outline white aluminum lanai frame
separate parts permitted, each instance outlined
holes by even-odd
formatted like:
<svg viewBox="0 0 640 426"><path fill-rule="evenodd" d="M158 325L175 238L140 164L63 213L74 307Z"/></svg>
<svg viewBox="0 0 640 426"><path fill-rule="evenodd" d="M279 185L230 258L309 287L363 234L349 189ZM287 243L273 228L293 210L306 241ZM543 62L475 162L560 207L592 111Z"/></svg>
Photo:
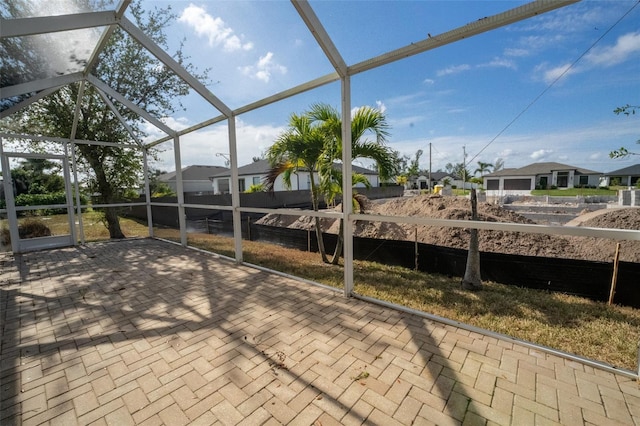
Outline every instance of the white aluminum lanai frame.
<svg viewBox="0 0 640 426"><path fill-rule="evenodd" d="M341 97L343 149L343 197L350 199L352 195L351 178L351 145L350 140L351 76L488 31L575 3L580 0L537 0L386 53L352 65L347 64L308 2L292 0L293 6L312 34L335 70L329 74L236 109L232 110L123 15L132 0L122 0L115 10L47 17L4 19L0 20L0 38L15 37L86 28L107 26L83 71L2 88L2 99L34 93L34 95L0 113L0 118L4 118L52 93L63 85L81 82L80 96L86 84L94 86L117 117L128 127L109 99L114 98L168 135L144 146L139 140L129 146L143 151L146 171L146 150L164 142L172 140L174 148L178 200L176 204L152 203L147 189L146 202L150 236L153 236L151 206L167 206L178 207L181 243L187 246L187 237L184 211L185 207L231 211L233 215L235 262L243 263L240 212L273 213L277 210L269 209L241 207L239 202L235 118L242 114L336 81L341 82ZM138 106L89 73L116 26L120 27L181 78L221 114L181 131L174 130ZM224 121L228 122L228 132L231 174L232 206L184 204L179 137L210 125ZM352 213L350 203L346 203L343 213L303 211L304 215L316 217L343 218L345 237L344 256L344 294L349 297L353 290L353 221L358 220L469 228L470 221L409 217L376 216ZM538 225L527 225L508 223L472 222L475 228L523 232L601 237L616 239L640 240L640 231L581 228L568 228ZM60 142L66 144L113 144L108 141L87 141L75 140L75 126L68 139L54 138L0 132L0 147L3 139L20 137ZM279 214L301 215L300 210L278 209ZM145 172L145 187L149 183ZM84 206L78 205L78 214Z"/></svg>

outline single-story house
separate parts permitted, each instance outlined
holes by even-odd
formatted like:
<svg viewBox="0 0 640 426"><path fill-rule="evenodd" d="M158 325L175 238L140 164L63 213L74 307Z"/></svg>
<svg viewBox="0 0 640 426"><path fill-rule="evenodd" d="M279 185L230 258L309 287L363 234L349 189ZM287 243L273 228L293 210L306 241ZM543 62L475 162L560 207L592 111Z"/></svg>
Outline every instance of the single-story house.
<svg viewBox="0 0 640 426"><path fill-rule="evenodd" d="M565 188L584 187L588 186L597 187L600 183L601 172L581 168L574 166L553 162L543 162L531 164L520 168L509 168L485 175L482 180L488 196L517 195L528 195L534 189L544 189L552 187Z"/></svg>
<svg viewBox="0 0 640 426"><path fill-rule="evenodd" d="M249 189L253 185L260 185L266 177L271 166L268 160L260 160L238 168L239 190L243 192ZM223 194L231 192L230 183L231 171L225 170L209 177L212 182L214 194ZM291 190L310 190L310 172L301 170L291 176ZM371 186L376 187L380 185L378 173L374 171L358 166L352 165L352 171L366 176ZM274 191L283 191L288 190L284 185L282 176L278 176L274 185ZM317 173L314 180L318 183ZM336 163L335 167L342 167ZM363 186L361 183L355 186Z"/></svg>
<svg viewBox="0 0 640 426"><path fill-rule="evenodd" d="M436 185L442 185L446 182L450 185L456 185L458 181L461 183L461 180L453 175L446 172L441 172L431 172L431 183L430 187L432 189ZM421 175L414 177L407 182L406 189L419 189L421 190L430 188L429 187L428 183L429 179L429 174L423 175ZM467 185L471 185L468 182Z"/></svg>
<svg viewBox="0 0 640 426"><path fill-rule="evenodd" d="M609 172L604 174L604 184L608 186L611 185L614 180L617 180L621 186L627 186L631 187L635 186L640 178L640 164L630 166Z"/></svg>
<svg viewBox="0 0 640 426"><path fill-rule="evenodd" d="M210 176L224 171L228 171L229 169L221 166L201 165L192 165L182 169L183 193L192 193L205 195L206 194L213 194L211 183ZM166 183L172 190L177 192L176 185L176 171L157 176L158 181Z"/></svg>

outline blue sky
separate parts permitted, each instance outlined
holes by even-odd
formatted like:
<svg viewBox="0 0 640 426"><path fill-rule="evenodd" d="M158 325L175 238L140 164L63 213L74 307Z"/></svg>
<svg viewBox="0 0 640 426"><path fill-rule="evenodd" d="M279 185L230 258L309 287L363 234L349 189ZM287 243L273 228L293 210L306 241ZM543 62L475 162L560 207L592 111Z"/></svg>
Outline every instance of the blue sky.
<svg viewBox="0 0 640 426"><path fill-rule="evenodd" d="M538 161L556 161L603 172L611 171L640 161L638 157L612 161L607 153L622 146L634 149L640 136L640 116L617 116L612 112L617 106L640 103L640 5L618 22L638 1L634 0L584 1L546 14L417 55L352 77L352 107L368 105L383 109L391 126L390 147L408 156L423 148L422 167L429 168L428 146L431 142L433 171L463 160L464 146L473 172L478 161L493 163L501 157L507 167L519 167ZM330 64L289 1L144 1L147 7L171 5L179 18L168 30L173 48L184 37L186 53L199 69L210 68L208 89L233 109L332 72ZM311 1L310 3L348 65L452 29L526 3L512 1ZM340 85L335 83L237 117L239 165L246 164L265 151L286 126L290 113L301 112L316 101L340 106ZM223 122L182 138L182 165L199 164L222 165L228 149L227 126ZM165 120L174 128L185 128L220 114L196 95L181 100L187 109ZM158 168L174 169L171 147L166 145Z"/></svg>

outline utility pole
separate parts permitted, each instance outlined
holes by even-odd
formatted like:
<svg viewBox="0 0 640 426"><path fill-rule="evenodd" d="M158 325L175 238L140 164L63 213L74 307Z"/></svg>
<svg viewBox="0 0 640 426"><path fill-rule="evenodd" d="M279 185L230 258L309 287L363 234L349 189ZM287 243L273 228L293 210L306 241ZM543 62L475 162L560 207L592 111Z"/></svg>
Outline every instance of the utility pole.
<svg viewBox="0 0 640 426"><path fill-rule="evenodd" d="M463 192L466 188L466 146L463 146L463 168L462 172L463 176Z"/></svg>
<svg viewBox="0 0 640 426"><path fill-rule="evenodd" d="M432 168L432 143L429 143L429 161L428 180L428 186L429 194L433 193L432 188L431 172Z"/></svg>

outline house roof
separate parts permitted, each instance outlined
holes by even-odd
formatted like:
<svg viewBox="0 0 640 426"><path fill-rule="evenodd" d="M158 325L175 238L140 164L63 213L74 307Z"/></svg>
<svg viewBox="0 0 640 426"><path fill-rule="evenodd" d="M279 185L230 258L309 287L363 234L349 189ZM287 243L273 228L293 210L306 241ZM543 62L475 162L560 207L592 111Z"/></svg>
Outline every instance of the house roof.
<svg viewBox="0 0 640 426"><path fill-rule="evenodd" d="M448 177L454 178L454 175L451 174L446 172L432 172L431 175L431 179L434 180L438 181Z"/></svg>
<svg viewBox="0 0 640 426"><path fill-rule="evenodd" d="M238 176L259 175L266 175L271 168L269 161L263 159L238 168ZM354 165L352 165L352 172L359 173L365 175L377 175L379 174L375 171ZM212 178L229 177L232 173L228 170L224 170L210 176ZM333 166L338 168L342 166L337 163Z"/></svg>
<svg viewBox="0 0 640 426"><path fill-rule="evenodd" d="M605 174L605 176L640 176L640 164L636 164L636 165L629 166L624 168L612 171Z"/></svg>
<svg viewBox="0 0 640 426"><path fill-rule="evenodd" d="M485 177L514 176L524 176L550 174L555 171L569 171L573 170L577 175L601 175L601 172L595 171L574 166L555 162L541 162L539 163L535 163L519 168L514 168L504 169L497 172L491 173L484 176Z"/></svg>
<svg viewBox="0 0 640 426"><path fill-rule="evenodd" d="M454 179L455 179L455 177L452 173L443 172L437 171L439 172L432 172L431 175L431 179L434 181L439 181L447 177ZM427 174L421 174L417 177L419 178L423 177L428 180L429 175Z"/></svg>
<svg viewBox="0 0 640 426"><path fill-rule="evenodd" d="M211 175L229 170L228 168L220 166L202 165L192 165L182 169L182 176L183 180L202 181L208 180ZM176 180L176 172L175 171L158 176L158 180L165 182Z"/></svg>

